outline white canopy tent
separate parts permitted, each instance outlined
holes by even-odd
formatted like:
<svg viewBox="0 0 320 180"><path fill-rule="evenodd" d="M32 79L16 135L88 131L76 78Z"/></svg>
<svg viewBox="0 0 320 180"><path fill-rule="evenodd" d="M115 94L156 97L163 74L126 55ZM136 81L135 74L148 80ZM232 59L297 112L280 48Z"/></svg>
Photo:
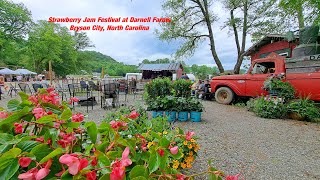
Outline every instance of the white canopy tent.
<svg viewBox="0 0 320 180"><path fill-rule="evenodd" d="M27 69L19 69L15 70L16 74L21 74L26 75L33 74L37 74L37 73L30 71Z"/></svg>
<svg viewBox="0 0 320 180"><path fill-rule="evenodd" d="M0 70L0 74L5 75L9 75L18 74L16 72L10 69L6 68Z"/></svg>

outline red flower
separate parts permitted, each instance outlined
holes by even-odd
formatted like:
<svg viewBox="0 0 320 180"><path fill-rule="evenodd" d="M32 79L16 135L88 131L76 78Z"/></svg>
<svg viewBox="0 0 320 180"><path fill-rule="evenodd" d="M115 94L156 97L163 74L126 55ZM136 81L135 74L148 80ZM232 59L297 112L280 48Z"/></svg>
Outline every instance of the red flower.
<svg viewBox="0 0 320 180"><path fill-rule="evenodd" d="M60 132L59 136L63 138L57 141L57 143L63 147L64 148L65 148L72 143L72 141L76 140L76 136L75 138L74 133L66 134L62 132Z"/></svg>
<svg viewBox="0 0 320 180"><path fill-rule="evenodd" d="M38 173L38 169L37 168L33 168L28 171L19 175L18 177L19 179L28 180L33 180L35 179L35 175Z"/></svg>
<svg viewBox="0 0 320 180"><path fill-rule="evenodd" d="M88 160L86 159L81 159L80 161L78 157L74 157L77 155L69 154L64 154L59 158L59 162L63 164L66 164L69 168L69 173L73 175L76 175L79 171L88 166Z"/></svg>
<svg viewBox="0 0 320 180"><path fill-rule="evenodd" d="M192 137L195 133L192 131L190 132L189 130L186 135L186 140L190 141Z"/></svg>
<svg viewBox="0 0 320 180"><path fill-rule="evenodd" d="M52 163L52 159L50 159L44 164L46 164L44 168L41 168L39 171L37 168L33 168L28 171L25 173L20 174L18 177L19 179L28 180L40 180L44 178L49 174L50 170L49 168L50 168ZM19 161L20 163L20 160Z"/></svg>
<svg viewBox="0 0 320 180"><path fill-rule="evenodd" d="M164 150L163 149L159 149L158 152L158 153L162 158L164 155Z"/></svg>
<svg viewBox="0 0 320 180"><path fill-rule="evenodd" d="M184 175L182 174L176 174L176 180L184 180Z"/></svg>
<svg viewBox="0 0 320 180"><path fill-rule="evenodd" d="M47 115L46 111L42 108L34 108L32 112L36 118L37 119L38 119L42 117Z"/></svg>
<svg viewBox="0 0 320 180"><path fill-rule="evenodd" d="M116 160L112 165L112 171L110 175L110 180L120 180L124 179L125 175L125 167L131 165L132 163L132 162L128 157L130 151L129 147L126 147L122 154L122 157L120 161Z"/></svg>
<svg viewBox="0 0 320 180"><path fill-rule="evenodd" d="M8 117L8 113L6 112L0 112L0 119L4 119Z"/></svg>
<svg viewBox="0 0 320 180"><path fill-rule="evenodd" d="M74 114L72 117L72 122L82 122L84 119L84 115L80 113L76 113L78 114Z"/></svg>
<svg viewBox="0 0 320 180"><path fill-rule="evenodd" d="M79 102L79 99L76 97L71 97L69 101L70 106L73 102Z"/></svg>
<svg viewBox="0 0 320 180"><path fill-rule="evenodd" d="M132 111L129 116L129 118L134 119L138 118L139 117L139 113L135 112L137 111Z"/></svg>
<svg viewBox="0 0 320 180"><path fill-rule="evenodd" d="M38 103L38 98L35 96L31 96L27 99L31 102L33 103L31 104L37 105Z"/></svg>
<svg viewBox="0 0 320 180"><path fill-rule="evenodd" d="M120 128L124 130L125 130L129 127L127 127L127 123L126 123L122 121L111 121L110 124L113 129L118 130Z"/></svg>
<svg viewBox="0 0 320 180"><path fill-rule="evenodd" d="M227 175L226 180L238 180L238 178L240 175L240 173L234 176L228 176Z"/></svg>
<svg viewBox="0 0 320 180"><path fill-rule="evenodd" d="M97 158L95 156L91 162L91 164L92 166L96 166L97 164Z"/></svg>
<svg viewBox="0 0 320 180"><path fill-rule="evenodd" d="M96 180L96 172L95 171L91 171L86 174L87 179L85 180Z"/></svg>
<svg viewBox="0 0 320 180"><path fill-rule="evenodd" d="M50 93L54 91L54 88L52 87L50 87L45 90L49 93Z"/></svg>
<svg viewBox="0 0 320 180"><path fill-rule="evenodd" d="M30 159L32 158L27 157L23 157L18 160L20 161L18 161L20 166L23 167L28 167L32 160Z"/></svg>
<svg viewBox="0 0 320 180"><path fill-rule="evenodd" d="M15 133L18 134L22 134L23 131L22 124L16 123L14 123L15 129Z"/></svg>
<svg viewBox="0 0 320 180"><path fill-rule="evenodd" d="M172 154L174 155L177 154L179 149L178 150L178 146L177 146L170 148L171 155Z"/></svg>

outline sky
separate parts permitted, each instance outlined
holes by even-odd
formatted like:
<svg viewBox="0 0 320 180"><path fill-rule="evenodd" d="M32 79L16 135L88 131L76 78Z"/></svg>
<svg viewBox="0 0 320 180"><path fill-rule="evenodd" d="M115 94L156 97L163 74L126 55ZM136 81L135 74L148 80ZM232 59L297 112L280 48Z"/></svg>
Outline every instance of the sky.
<svg viewBox="0 0 320 180"><path fill-rule="evenodd" d="M163 0L74 0L13 0L13 2L18 3L22 2L32 13L34 21L41 20L48 20L50 17L63 18L67 17L72 18L81 18L90 17L94 18L103 17L105 18L110 17L134 17L138 18L153 17L164 17L161 7ZM149 26L151 30L145 31L102 31L104 32L89 30L91 31L85 31L91 40L95 47L87 50L94 50L100 52L126 64L139 64L144 59L155 60L159 58L172 58L179 46L179 42L175 41L169 43L159 40L155 34L155 30L160 28L158 23L132 23L128 22L121 25L140 25ZM236 49L233 35L228 33L228 28L220 29L227 17L226 11L222 8L221 4L214 4L212 8L214 8L214 12L219 16L219 22L213 24L214 35L217 53L225 69L232 69L236 61ZM200 65L216 66L212 57L208 41L204 41L197 49L192 57L182 59L189 65L195 64ZM120 25L121 23L59 23L69 28L72 25L84 26L101 25ZM251 46L250 38L247 41L247 48Z"/></svg>

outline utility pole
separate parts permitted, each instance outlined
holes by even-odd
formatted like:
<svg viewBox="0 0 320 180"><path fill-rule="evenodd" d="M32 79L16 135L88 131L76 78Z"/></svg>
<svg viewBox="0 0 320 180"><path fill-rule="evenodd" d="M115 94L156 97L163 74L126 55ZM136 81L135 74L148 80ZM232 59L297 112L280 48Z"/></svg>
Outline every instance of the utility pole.
<svg viewBox="0 0 320 180"><path fill-rule="evenodd" d="M51 59L49 62L49 74L50 82L50 86L52 86L52 68Z"/></svg>

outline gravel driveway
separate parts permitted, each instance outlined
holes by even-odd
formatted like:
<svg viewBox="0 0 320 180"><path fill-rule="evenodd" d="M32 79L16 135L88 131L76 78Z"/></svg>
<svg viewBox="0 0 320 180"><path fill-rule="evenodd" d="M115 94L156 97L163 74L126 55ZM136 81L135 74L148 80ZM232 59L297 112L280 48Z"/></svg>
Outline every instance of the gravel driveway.
<svg viewBox="0 0 320 180"><path fill-rule="evenodd" d="M227 106L218 104L212 101L203 101L206 109L204 113L202 122L197 123L189 122L177 122L173 125L179 126L186 130L193 130L199 138L198 142L201 146L198 157L193 167L190 171L195 172L206 171L208 160L212 160L214 166L228 174L233 175L241 173L241 178L248 180L253 180L257 179L262 180L289 180L320 179L320 124L300 122L291 120L269 119L258 118L252 113L243 108L232 106ZM92 112L89 108L88 120L93 120L99 123L104 118L107 111L102 109L97 104ZM5 105L7 101L12 98L6 97L0 103L0 107ZM76 110L86 114L86 107L77 107ZM131 104L138 102L130 98ZM200 177L196 179L207 179L204 177Z"/></svg>

